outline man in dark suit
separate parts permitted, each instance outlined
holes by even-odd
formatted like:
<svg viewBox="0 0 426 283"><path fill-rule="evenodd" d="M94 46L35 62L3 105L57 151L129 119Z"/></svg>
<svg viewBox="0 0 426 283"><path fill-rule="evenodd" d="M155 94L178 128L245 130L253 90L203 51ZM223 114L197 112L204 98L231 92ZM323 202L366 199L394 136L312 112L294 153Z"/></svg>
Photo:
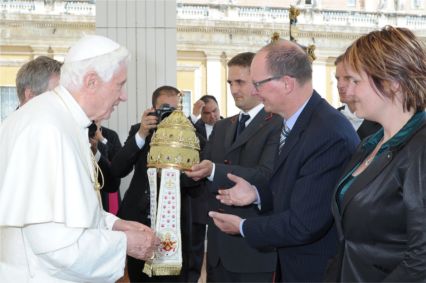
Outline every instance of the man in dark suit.
<svg viewBox="0 0 426 283"><path fill-rule="evenodd" d="M349 81L349 77L345 69L343 62L343 55L341 55L336 58L335 63L336 68L335 75L340 102L344 104L341 107L337 108L352 124L361 140L370 135L378 131L382 126L378 123L360 118L355 115L356 110L354 101L352 101L352 97L346 94L347 89Z"/></svg>
<svg viewBox="0 0 426 283"><path fill-rule="evenodd" d="M111 129L101 126L100 122L92 124L89 128L89 139L91 144L91 148L95 158L102 172L102 176L98 176L100 182L104 181L101 193L102 206L104 210L114 214L117 214L121 199L119 190L121 179L112 175L110 165L112 160L116 154L122 147L118 134Z"/></svg>
<svg viewBox="0 0 426 283"><path fill-rule="evenodd" d="M251 82L250 71L250 65L255 53L247 52L237 55L228 62L228 81L236 106L241 109L241 113L232 117L221 120L216 123L202 156L204 160L199 164L193 166L191 172L185 173L196 180L208 177L207 184L210 192L209 201L209 210L222 210L236 214L242 217L250 217L257 216L259 212L257 205L253 204L243 207L230 207L221 205L216 199L217 191L222 188L229 188L234 184L225 177L230 172L243 176L258 186L264 186L272 174L274 156L278 146L279 132L282 119L278 116L265 112L264 108L259 99L252 95L254 88ZM207 282L272 282L276 261L276 254L272 249L261 251L251 248L243 238L228 235L220 231L210 222L208 227L207 246Z"/></svg>
<svg viewBox="0 0 426 283"><path fill-rule="evenodd" d="M197 282L200 276L203 263L205 248L206 225L208 224L207 206L209 193L206 186L202 186L200 189L202 191L199 196L191 198L192 230L192 236L191 251L189 267L189 282ZM193 122L197 132L207 141L209 138L215 124L220 119L221 119L219 107L215 97L211 95L204 95L193 105L193 115L191 115L191 121ZM198 120L194 116L201 116Z"/></svg>
<svg viewBox="0 0 426 283"><path fill-rule="evenodd" d="M231 234L242 234L250 246L257 248L275 247L278 252L278 264L276 282L319 282L323 279L327 261L335 255L337 238L330 207L333 189L343 165L350 157L359 142L359 140L351 124L312 89L312 67L307 54L295 43L285 40L279 40L264 47L256 54L251 66L252 79L258 95L263 102L267 111L280 114L284 119L277 156L269 185L265 186L254 186L240 177L231 174L227 175L236 185L231 189L219 191L219 198L224 205L241 206L257 203L262 210L273 207L273 214L265 216L247 218L216 212L209 212L215 223L222 231Z"/></svg>
<svg viewBox="0 0 426 283"><path fill-rule="evenodd" d="M134 173L129 187L125 194L118 213L119 217L128 220L137 221L146 225L150 226L150 197L149 184L147 174L147 157L150 147L150 143L153 131L157 127L158 119L156 115L148 115L165 104L176 108L179 100L178 96L179 90L170 86L163 86L156 89L152 96L152 103L153 107L146 110L141 117L141 122L132 126L129 132L129 135L123 147L115 156L111 164L111 168L114 175L118 177L126 177L134 168ZM181 188L182 192L181 203L181 217L182 243L183 266L180 276L157 276L149 277L142 272L145 262L129 256L127 258L127 262L129 278L131 282L187 282L187 273L188 251L190 244L191 233L190 204L189 194L193 192L197 193L196 189L191 190L181 179Z"/></svg>

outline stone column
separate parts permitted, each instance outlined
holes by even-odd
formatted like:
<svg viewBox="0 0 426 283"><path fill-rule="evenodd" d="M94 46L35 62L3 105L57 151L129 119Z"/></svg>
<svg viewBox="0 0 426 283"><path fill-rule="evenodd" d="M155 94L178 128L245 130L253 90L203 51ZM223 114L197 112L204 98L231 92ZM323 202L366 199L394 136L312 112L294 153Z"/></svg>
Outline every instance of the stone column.
<svg viewBox="0 0 426 283"><path fill-rule="evenodd" d="M128 95L128 102L121 104L112 115L108 122L104 123L118 132L122 141L127 137L128 130L132 124L139 122L143 111L151 106L151 97L154 90L162 85L176 86L176 0L102 0L96 2L96 33L110 37L128 48L132 55L128 71L127 91Z"/></svg>

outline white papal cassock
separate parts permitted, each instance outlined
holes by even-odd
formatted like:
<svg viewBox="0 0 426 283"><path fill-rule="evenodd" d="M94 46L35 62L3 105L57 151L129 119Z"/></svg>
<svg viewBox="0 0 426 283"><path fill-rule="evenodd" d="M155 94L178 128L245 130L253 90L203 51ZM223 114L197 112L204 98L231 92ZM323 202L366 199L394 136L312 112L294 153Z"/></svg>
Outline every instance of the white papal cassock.
<svg viewBox="0 0 426 283"><path fill-rule="evenodd" d="M87 127L90 121L79 105L65 88L59 86L55 90L38 96L10 115L2 124L0 131L0 282L114 282L123 275L126 249L126 238L124 233L111 230L113 224L118 218L102 210L94 186L94 172L89 145Z"/></svg>

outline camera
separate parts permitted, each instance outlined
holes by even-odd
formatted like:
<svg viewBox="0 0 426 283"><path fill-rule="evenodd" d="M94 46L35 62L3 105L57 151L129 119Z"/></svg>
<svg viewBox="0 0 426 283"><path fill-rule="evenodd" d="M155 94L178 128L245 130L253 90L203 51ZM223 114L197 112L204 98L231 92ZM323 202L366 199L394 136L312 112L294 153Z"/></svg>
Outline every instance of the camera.
<svg viewBox="0 0 426 283"><path fill-rule="evenodd" d="M172 107L168 104L162 104L160 107L153 112L148 113L148 115L152 116L156 116L158 119L158 123L159 123L164 119L170 115L175 109L176 108Z"/></svg>

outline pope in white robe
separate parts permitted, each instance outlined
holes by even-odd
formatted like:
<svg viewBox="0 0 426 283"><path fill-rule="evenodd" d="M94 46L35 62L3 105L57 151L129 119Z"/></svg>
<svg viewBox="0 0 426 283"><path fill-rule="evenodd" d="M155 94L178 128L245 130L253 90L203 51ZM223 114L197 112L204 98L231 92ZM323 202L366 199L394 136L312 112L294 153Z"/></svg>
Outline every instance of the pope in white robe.
<svg viewBox="0 0 426 283"><path fill-rule="evenodd" d="M96 171L90 150L87 127L92 123L87 110L64 86L59 86L55 89L36 97L17 111L11 114L2 124L0 130L0 282L114 282L123 276L126 254L132 247L135 238L148 242L153 240L146 235L113 230L113 226L126 222L104 211L100 205L99 192L95 191ZM74 50L73 57L68 56L68 60L79 60L105 54L117 49L117 44L102 37L90 39L86 45L98 40L103 44L101 50L89 51L96 53L82 56ZM138 245L134 250L143 249ZM95 84L102 82L94 80ZM152 253L153 249L147 248Z"/></svg>

